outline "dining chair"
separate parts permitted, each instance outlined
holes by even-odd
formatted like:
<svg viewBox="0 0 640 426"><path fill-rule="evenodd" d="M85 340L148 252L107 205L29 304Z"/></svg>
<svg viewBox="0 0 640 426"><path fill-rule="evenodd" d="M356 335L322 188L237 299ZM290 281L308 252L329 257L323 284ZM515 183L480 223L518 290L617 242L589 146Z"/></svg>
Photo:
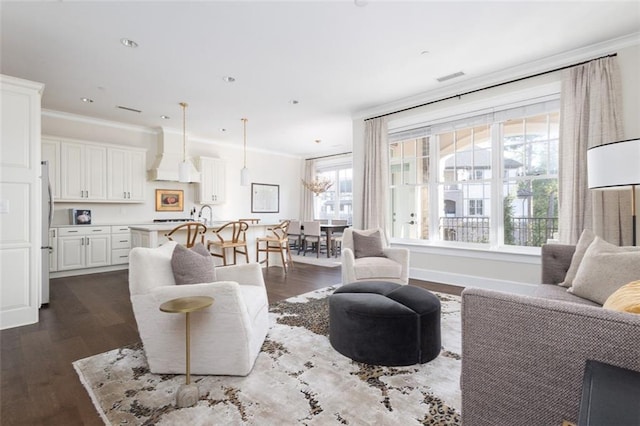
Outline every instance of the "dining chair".
<svg viewBox="0 0 640 426"><path fill-rule="evenodd" d="M267 269L269 266L269 253L280 253L282 264L285 274L286 274L289 268L293 267L289 243L288 231L290 224L290 220L286 220L275 226L268 229L268 234L265 236L256 238L256 261L259 263L266 263ZM260 253L265 253L266 257L265 260L260 261Z"/></svg>
<svg viewBox="0 0 640 426"><path fill-rule="evenodd" d="M246 238L246 232L249 226L247 222L243 221L233 221L227 223L212 231L218 240L209 240L207 246L212 256L222 258L224 266L227 266L227 249L233 249L233 265L237 264L237 254L244 254L247 264L249 261ZM211 250L219 250L219 252Z"/></svg>
<svg viewBox="0 0 640 426"><path fill-rule="evenodd" d="M204 244L204 237L207 230L207 227L203 224L199 222L187 222L173 228L169 233L164 234L170 241L175 241L174 238L177 234L186 231L186 243L182 245L188 248L192 247L196 244L198 236L200 236L200 242Z"/></svg>
<svg viewBox="0 0 640 426"><path fill-rule="evenodd" d="M291 220L289 225L288 232L287 231L290 246L297 250L299 254L302 246L302 237L301 222L298 220Z"/></svg>
<svg viewBox="0 0 640 426"><path fill-rule="evenodd" d="M343 232L332 232L331 240L332 250L334 257L339 257L341 253L342 244L342 240ZM333 225L348 225L348 220L339 219L335 219L331 221Z"/></svg>
<svg viewBox="0 0 640 426"><path fill-rule="evenodd" d="M304 232L302 239L302 247L303 255L306 256L306 253L309 249L313 251L314 247L318 258L320 253L322 238L321 225L321 221L304 221L302 225Z"/></svg>

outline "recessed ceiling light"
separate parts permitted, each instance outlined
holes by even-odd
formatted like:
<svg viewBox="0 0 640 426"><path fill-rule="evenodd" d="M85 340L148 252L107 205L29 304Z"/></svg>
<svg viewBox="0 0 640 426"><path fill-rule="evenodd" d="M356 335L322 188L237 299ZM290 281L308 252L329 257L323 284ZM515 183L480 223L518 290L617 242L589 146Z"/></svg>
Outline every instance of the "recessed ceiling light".
<svg viewBox="0 0 640 426"><path fill-rule="evenodd" d="M224 75L223 80L228 83L232 83L236 81L234 77L230 76L225 76Z"/></svg>
<svg viewBox="0 0 640 426"><path fill-rule="evenodd" d="M320 139L316 139L315 142L316 144L320 144L321 142L321 140Z"/></svg>
<svg viewBox="0 0 640 426"><path fill-rule="evenodd" d="M290 104L295 105L299 104L299 101L294 99L293 99L289 101Z"/></svg>
<svg viewBox="0 0 640 426"><path fill-rule="evenodd" d="M420 52L421 55L425 55L431 53L427 50L424 50Z"/></svg>
<svg viewBox="0 0 640 426"><path fill-rule="evenodd" d="M220 128L219 130L222 132L226 132L228 130L225 128Z"/></svg>
<svg viewBox="0 0 640 426"><path fill-rule="evenodd" d="M170 116L164 115L159 116L163 119L167 120L170 119Z"/></svg>
<svg viewBox="0 0 640 426"><path fill-rule="evenodd" d="M92 103L95 102L91 99L86 97L82 97L81 100L83 102L88 103Z"/></svg>
<svg viewBox="0 0 640 426"><path fill-rule="evenodd" d="M354 4L359 7L363 7L367 6L369 2L366 0L354 0Z"/></svg>
<svg viewBox="0 0 640 426"><path fill-rule="evenodd" d="M123 37L120 41L123 45L127 47L134 48L138 47L138 43L130 39L124 38Z"/></svg>

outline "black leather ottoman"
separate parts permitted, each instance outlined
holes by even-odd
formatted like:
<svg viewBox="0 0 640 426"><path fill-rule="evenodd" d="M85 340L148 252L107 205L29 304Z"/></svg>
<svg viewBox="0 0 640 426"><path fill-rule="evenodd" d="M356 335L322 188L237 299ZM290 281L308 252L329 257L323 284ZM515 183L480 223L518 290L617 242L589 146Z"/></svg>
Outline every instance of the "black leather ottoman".
<svg viewBox="0 0 640 426"><path fill-rule="evenodd" d="M441 350L440 321L440 300L427 290L418 287L380 281L350 283L337 289L329 298L330 321L329 326L329 336L331 345L340 353L356 361L374 365L401 366L427 362L437 357Z"/></svg>

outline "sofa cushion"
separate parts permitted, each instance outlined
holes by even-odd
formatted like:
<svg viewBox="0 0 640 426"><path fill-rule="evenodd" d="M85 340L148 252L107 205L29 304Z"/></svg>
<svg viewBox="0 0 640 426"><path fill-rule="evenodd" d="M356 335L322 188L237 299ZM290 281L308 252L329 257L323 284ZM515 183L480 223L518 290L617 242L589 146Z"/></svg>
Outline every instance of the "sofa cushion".
<svg viewBox="0 0 640 426"><path fill-rule="evenodd" d="M369 257L356 259L354 265L354 272L357 280L366 279L379 279L390 278L397 279L401 277L402 273L402 265L392 260L385 257Z"/></svg>
<svg viewBox="0 0 640 426"><path fill-rule="evenodd" d="M565 280L558 285L568 288L572 286L574 280L579 267L586 251L594 240L596 236L590 229L584 229L579 239L569 268L566 274Z"/></svg>
<svg viewBox="0 0 640 426"><path fill-rule="evenodd" d="M577 272L572 286L568 291L576 295L596 302L603 305L608 297L623 285L632 281L640 279L640 251L628 251L623 248L616 246L596 237L585 253Z"/></svg>
<svg viewBox="0 0 640 426"><path fill-rule="evenodd" d="M603 308L608 309L631 313L640 314L640 280L629 283L621 287L608 297L603 306Z"/></svg>
<svg viewBox="0 0 640 426"><path fill-rule="evenodd" d="M382 242L379 231L376 231L368 235L365 235L355 231L354 230L353 234L354 258L374 257L384 257Z"/></svg>
<svg viewBox="0 0 640 426"><path fill-rule="evenodd" d="M582 298L570 293L564 288L558 285L538 284L533 289L531 292L527 292L527 295L531 295L535 297L543 298L548 300L565 301L580 304L594 306L600 306L599 304L587 299Z"/></svg>
<svg viewBox="0 0 640 426"><path fill-rule="evenodd" d="M185 284L208 283L216 281L214 262L210 254L201 243L197 243L192 249L188 249L181 245L176 245L171 258L171 263L172 271L176 285Z"/></svg>

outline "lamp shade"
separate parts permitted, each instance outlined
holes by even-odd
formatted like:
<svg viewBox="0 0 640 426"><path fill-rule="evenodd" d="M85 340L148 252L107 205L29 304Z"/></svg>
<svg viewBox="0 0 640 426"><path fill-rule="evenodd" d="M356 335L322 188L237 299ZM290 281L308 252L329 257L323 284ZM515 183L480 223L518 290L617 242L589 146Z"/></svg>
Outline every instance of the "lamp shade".
<svg viewBox="0 0 640 426"><path fill-rule="evenodd" d="M179 163L178 178L179 182L186 183L187 183L191 182L190 171L190 164L186 161L182 161L184 162Z"/></svg>
<svg viewBox="0 0 640 426"><path fill-rule="evenodd" d="M241 169L241 186L248 186L249 184L249 169L245 167Z"/></svg>
<svg viewBox="0 0 640 426"><path fill-rule="evenodd" d="M611 188L621 186L640 185L640 139L630 139L596 146L588 149L587 154L588 180L588 187L592 189L599 188Z"/></svg>

